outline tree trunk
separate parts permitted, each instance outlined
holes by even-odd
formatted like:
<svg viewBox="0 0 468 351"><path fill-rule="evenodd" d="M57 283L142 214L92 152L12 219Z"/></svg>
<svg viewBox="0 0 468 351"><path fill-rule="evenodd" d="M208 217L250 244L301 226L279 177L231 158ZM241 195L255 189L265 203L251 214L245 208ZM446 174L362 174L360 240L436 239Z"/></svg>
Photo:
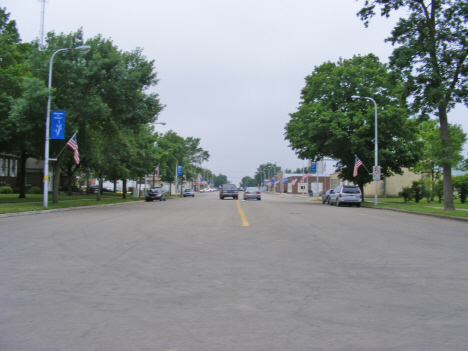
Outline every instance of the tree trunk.
<svg viewBox="0 0 468 351"><path fill-rule="evenodd" d="M19 186L20 191L19 198L26 198L25 174L26 170L26 161L28 157L28 155L24 152L22 152L20 157L19 164L19 171L17 177L17 183Z"/></svg>
<svg viewBox="0 0 468 351"><path fill-rule="evenodd" d="M127 181L128 180L124 179L123 178L122 183L123 199L126 199L127 187Z"/></svg>
<svg viewBox="0 0 468 351"><path fill-rule="evenodd" d="M58 203L59 201L59 187L60 183L61 167L65 154L63 152L55 162L54 160L53 167L54 172L53 181L53 203Z"/></svg>
<svg viewBox="0 0 468 351"><path fill-rule="evenodd" d="M117 180L114 180L114 188L113 192L116 193L117 191Z"/></svg>
<svg viewBox="0 0 468 351"><path fill-rule="evenodd" d="M72 190L72 186L73 170L73 166L70 162L67 166L67 194L68 196L72 196L73 194Z"/></svg>
<svg viewBox="0 0 468 351"><path fill-rule="evenodd" d="M101 195L103 179L103 173L101 170L99 173L99 184L97 194L97 201L100 201L101 199Z"/></svg>
<svg viewBox="0 0 468 351"><path fill-rule="evenodd" d="M450 211L455 210L454 204L452 180L451 163L449 161L442 163L443 169L443 175L444 197L444 211ZM447 116L445 106L440 106L439 109L440 131L441 138L444 148L443 152L446 160L451 160L451 147Z"/></svg>

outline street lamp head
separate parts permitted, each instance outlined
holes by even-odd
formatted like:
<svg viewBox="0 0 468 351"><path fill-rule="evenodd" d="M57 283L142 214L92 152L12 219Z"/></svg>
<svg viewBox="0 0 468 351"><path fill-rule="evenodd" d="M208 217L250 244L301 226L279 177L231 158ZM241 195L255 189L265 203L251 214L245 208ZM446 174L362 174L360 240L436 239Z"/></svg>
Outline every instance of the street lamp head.
<svg viewBox="0 0 468 351"><path fill-rule="evenodd" d="M88 52L90 50L91 46L87 45L80 45L82 46L78 46L72 49L75 50L79 50L84 52Z"/></svg>
<svg viewBox="0 0 468 351"><path fill-rule="evenodd" d="M353 96L350 97L355 100L356 99L362 98L361 97L357 95L353 95Z"/></svg>

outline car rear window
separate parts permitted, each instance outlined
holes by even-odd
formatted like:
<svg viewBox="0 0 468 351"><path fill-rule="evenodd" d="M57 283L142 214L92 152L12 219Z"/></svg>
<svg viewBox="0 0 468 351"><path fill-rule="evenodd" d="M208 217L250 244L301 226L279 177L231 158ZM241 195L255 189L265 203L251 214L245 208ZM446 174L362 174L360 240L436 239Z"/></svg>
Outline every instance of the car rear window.
<svg viewBox="0 0 468 351"><path fill-rule="evenodd" d="M224 186L223 184L223 189L237 189L237 187L233 184L225 184Z"/></svg>
<svg viewBox="0 0 468 351"><path fill-rule="evenodd" d="M359 187L345 187L347 186L343 187L343 193L347 193L358 194L360 193L360 191Z"/></svg>
<svg viewBox="0 0 468 351"><path fill-rule="evenodd" d="M161 188L152 188L151 191L154 192L161 192Z"/></svg>
<svg viewBox="0 0 468 351"><path fill-rule="evenodd" d="M255 187L250 187L246 188L246 191L250 191L254 192L259 191L259 189Z"/></svg>

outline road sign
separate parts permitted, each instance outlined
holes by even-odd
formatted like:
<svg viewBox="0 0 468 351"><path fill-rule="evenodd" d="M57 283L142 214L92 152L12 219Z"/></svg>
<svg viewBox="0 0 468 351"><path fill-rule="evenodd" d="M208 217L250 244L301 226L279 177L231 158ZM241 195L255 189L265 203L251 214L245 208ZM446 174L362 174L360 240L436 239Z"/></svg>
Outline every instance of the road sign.
<svg viewBox="0 0 468 351"><path fill-rule="evenodd" d="M381 173L381 169L380 166L374 166L373 169L373 173L375 174L379 174Z"/></svg>
<svg viewBox="0 0 468 351"><path fill-rule="evenodd" d="M376 174L375 172L373 175L373 180L376 181L381 180L381 174L379 173Z"/></svg>
<svg viewBox="0 0 468 351"><path fill-rule="evenodd" d="M65 127L65 111L51 111L51 120L50 139L65 139L65 135L64 131Z"/></svg>

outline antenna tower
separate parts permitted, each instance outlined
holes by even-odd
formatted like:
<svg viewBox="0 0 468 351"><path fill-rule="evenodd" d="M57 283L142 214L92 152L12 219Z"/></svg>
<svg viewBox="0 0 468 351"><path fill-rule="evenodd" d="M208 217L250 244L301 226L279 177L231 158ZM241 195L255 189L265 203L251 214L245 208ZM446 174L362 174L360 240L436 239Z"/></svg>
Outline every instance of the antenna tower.
<svg viewBox="0 0 468 351"><path fill-rule="evenodd" d="M41 50L44 46L44 24L45 10L45 6L46 0L37 0L41 2L41 8L40 27L39 36L40 40L40 44Z"/></svg>

